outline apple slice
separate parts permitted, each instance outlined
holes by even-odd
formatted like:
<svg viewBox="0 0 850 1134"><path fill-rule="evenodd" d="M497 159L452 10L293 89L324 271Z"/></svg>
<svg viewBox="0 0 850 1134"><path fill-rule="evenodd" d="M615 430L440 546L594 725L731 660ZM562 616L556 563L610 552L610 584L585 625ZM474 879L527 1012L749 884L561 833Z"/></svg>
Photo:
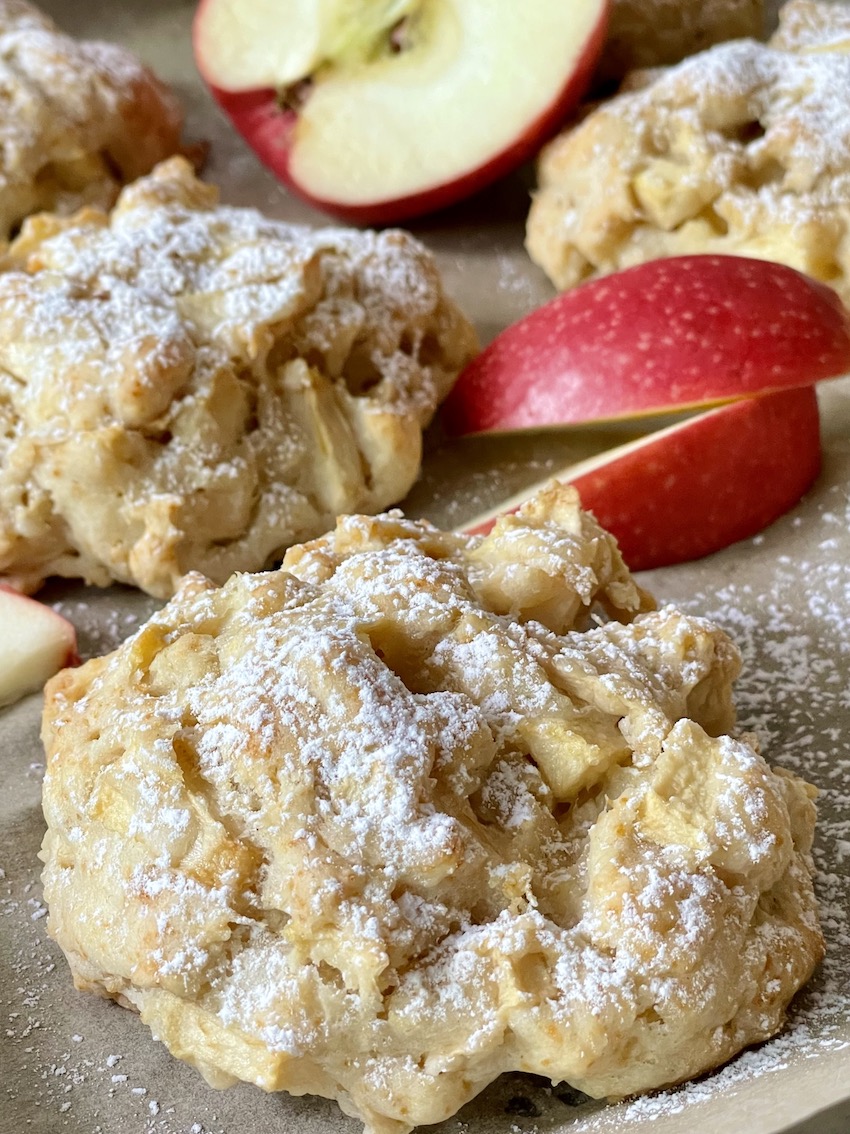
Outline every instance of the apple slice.
<svg viewBox="0 0 850 1134"><path fill-rule="evenodd" d="M263 162L297 194L317 206L355 223L388 224L445 206L485 186L534 154L580 97L588 83L605 38L610 0L383 0L288 0L202 0L196 15L193 37L197 64L212 93Z"/></svg>
<svg viewBox="0 0 850 1134"><path fill-rule="evenodd" d="M463 371L443 407L442 418L448 433L461 434L616 419L711 404L781 389L806 385L850 371L850 316L832 290L786 266L766 261L714 255L679 257L653 261L586 284L561 295L505 330Z"/></svg>
<svg viewBox="0 0 850 1134"><path fill-rule="evenodd" d="M0 706L11 704L27 694L41 689L47 680L61 668L79 663L75 628L69 621L49 607L8 588L0 586L0 625L3 629L2 653L0 653Z"/></svg>
<svg viewBox="0 0 850 1134"><path fill-rule="evenodd" d="M556 477L529 487L497 509L462 526L466 532L486 533L500 514L513 511L553 479L574 483L584 505L616 538L631 570L645 570L702 557L759 532L795 504L819 474L821 455L817 399L813 387L803 387L729 403L562 471Z"/></svg>

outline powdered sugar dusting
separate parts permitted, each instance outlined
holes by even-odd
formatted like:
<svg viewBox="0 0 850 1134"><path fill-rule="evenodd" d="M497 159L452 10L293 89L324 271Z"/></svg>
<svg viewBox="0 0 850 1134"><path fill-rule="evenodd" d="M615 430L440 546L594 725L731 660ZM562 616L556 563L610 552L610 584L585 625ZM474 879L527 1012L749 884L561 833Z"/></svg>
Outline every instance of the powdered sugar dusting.
<svg viewBox="0 0 850 1134"><path fill-rule="evenodd" d="M386 1112L423 1121L435 1096L449 1114L496 1071L518 1065L579 1083L596 1093L627 1092L696 1072L776 1030L786 1001L806 978L821 951L804 857L813 815L802 785L773 776L746 741L727 737L735 653L711 624L667 608L628 624L592 618L594 608L625 616L643 603L610 541L565 486L543 495L485 537L468 539L391 515L342 519L331 535L290 552L281 573L236 576L218 591L196 576L105 665L91 664L53 692L46 717L45 888L54 932L78 977L134 1005L169 1047L194 1052L211 1081L226 1083L233 1065L221 1052L243 1050L238 1074L267 1088L300 1090L294 1067L316 1068L337 1097L352 1098L370 1130ZM765 895L781 881L784 896L774 915ZM203 1044L189 1038L200 1020Z"/></svg>
<svg viewBox="0 0 850 1134"><path fill-rule="evenodd" d="M713 586L727 561L731 573L740 559L714 557L704 567L657 573L652 581L659 592L727 627L743 653L743 669L736 693L741 727L756 730L771 761L804 776L819 787L817 834L813 852L817 870L816 885L827 946L826 958L810 987L796 1000L786 1032L756 1051L746 1052L702 1083L630 1102L619 1109L617 1121L623 1128L710 1104L717 1096L736 1091L754 1076L773 1074L828 1053L850 1052L850 817L850 753L847 746L850 658L850 488L850 443L831 436L829 481L816 490L808 506L751 543L760 570L744 570L742 581ZM576 1124L576 1132L609 1129L609 1114ZM827 400L825 412L836 411L837 401ZM693 574L698 574L702 585L692 590Z"/></svg>
<svg viewBox="0 0 850 1134"><path fill-rule="evenodd" d="M265 218L254 209L217 206L215 189L196 181L186 160L177 157L125 189L111 214L88 211L64 223L51 218L26 227L7 253L0 276L0 409L3 457L0 487L7 504L0 518L0 570L35 588L49 575L75 576L102 586L119 579L166 598L189 569L223 582L234 570L262 570L291 543L320 534L341 511L376 511L403 496L418 472L421 434L447 387L474 349L474 331L446 295L429 252L406 233L307 228Z"/></svg>
<svg viewBox="0 0 850 1134"><path fill-rule="evenodd" d="M690 56L677 66L648 73L646 81L610 100L554 142L540 163L541 186L528 221L528 250L559 288L569 288L589 277L657 258L684 254L725 252L786 263L831 285L846 299L850 291L850 265L844 245L850 177L850 132L846 110L850 93L850 56L842 47L842 4L821 4L808 41L779 38L773 46L746 39L725 43Z"/></svg>
<svg viewBox="0 0 850 1134"><path fill-rule="evenodd" d="M743 727L758 727L771 758L821 782L821 829L815 857L819 865L822 908L830 951L821 976L797 1004L787 1033L757 1052L746 1054L705 1082L611 1108L584 1100L564 1088L547 1088L518 1076L507 1076L470 1109L471 1115L568 1116L576 1132L628 1129L667 1115L685 1114L744 1087L753 1076L764 1077L831 1051L840 1052L846 1040L847 879L841 875L841 849L849 840L845 815L849 771L839 723L848 703L839 658L848 654L846 612L850 607L850 569L834 555L850 520L850 502L846 490L826 487L816 509L788 521L783 544L774 545L772 531L755 541L753 552L774 568L766 588L758 589L750 579L711 586L724 569L718 557L704 575L699 567L661 573L652 581L660 593L728 625L743 650L745 663L738 696ZM87 1012L84 1025L79 1016L56 1041L57 1054L44 1063L40 1045L31 1055L43 1070L43 1103L61 1116L72 1114L93 1094L135 1116L126 1129L185 1134L186 1108L161 1089L168 1065L146 1055L113 1059L125 1047L92 1048L94 1026ZM39 1009L40 997L49 996L56 958L53 949L40 938L22 948L19 964L35 967L20 971L7 1038L23 1051L46 1023ZM668 900L680 901L680 947L698 950L705 927L706 880L691 881L691 895L676 898L677 871L662 877L648 865L639 898L647 910L662 909ZM534 803L514 765L508 764L493 779L483 807L506 812L508 828L519 830L533 815ZM624 973L599 967L599 956L584 950L572 955L555 974L564 992L584 988L584 996L624 980ZM458 988L468 988L478 963L473 952L463 950L432 978L455 991L444 1003L460 1008ZM33 890L25 895L19 883L7 889L6 913L38 932L44 907ZM271 1017L264 1024L264 1037L273 1049L295 1054L315 1038ZM544 945L552 929L533 928L533 914L526 930L495 925L487 933L505 949L524 949L524 933L535 932ZM260 675L247 668L238 702L240 716L262 735L262 712L249 696ZM227 747L241 727L238 721L222 721L210 736L210 755ZM234 990L220 1006L224 1018L240 1019L246 1003ZM807 589L801 605L798 551L788 549L789 539L811 549L803 563ZM191 1121L210 1133L225 1127L195 1110ZM218 1112L236 1115L229 1094L213 1101ZM405 914L418 922L440 914L420 907ZM327 641L327 664L342 656L339 642ZM440 614L424 605L417 612L426 622ZM379 682L371 713L383 713ZM489 1043L487 1017L482 1017L480 1044ZM631 947L640 952L646 945L637 930ZM404 602L417 605L416 589L407 589ZM700 673L692 662L688 680L698 684ZM196 618L199 627L208 615L201 604ZM263 1011L263 999L254 999L251 1011ZM321 1114L321 1104L310 1103L312 1115ZM463 1130L466 1117L448 1127ZM376 1063L367 1076L384 1074ZM374 601L363 592L364 611ZM368 936L369 926L361 925L357 934ZM60 600L70 614L73 600ZM269 985L247 983L260 992ZM503 709L493 704L494 721ZM104 1131L123 1128L113 1121ZM268 643L271 656L281 647ZM513 1129L529 1129L525 1120ZM484 661L476 681L487 671ZM217 774L211 762L206 774Z"/></svg>
<svg viewBox="0 0 850 1134"><path fill-rule="evenodd" d="M0 233L5 240L26 215L48 208L66 214L87 204L110 205L123 180L131 180L179 149L182 113L171 93L125 48L105 43L80 43L60 32L47 15L22 0L7 0L0 7L0 74L5 110L0 123Z"/></svg>

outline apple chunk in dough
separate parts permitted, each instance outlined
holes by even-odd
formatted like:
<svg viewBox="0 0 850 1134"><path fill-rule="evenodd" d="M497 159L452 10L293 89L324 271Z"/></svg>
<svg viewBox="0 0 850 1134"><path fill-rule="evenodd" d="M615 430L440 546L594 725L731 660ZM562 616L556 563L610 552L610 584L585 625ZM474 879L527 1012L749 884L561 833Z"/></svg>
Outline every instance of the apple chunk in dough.
<svg viewBox="0 0 850 1134"><path fill-rule="evenodd" d="M27 694L41 689L47 680L61 668L78 663L75 629L71 623L49 607L0 585L0 624L3 636L3 650L0 656L0 707L11 704Z"/></svg>
<svg viewBox="0 0 850 1134"><path fill-rule="evenodd" d="M194 47L199 70L224 110L264 163L297 194L321 208L356 223L388 224L452 203L490 183L534 154L584 92L605 39L609 0L346 0L202 0L194 23Z"/></svg>

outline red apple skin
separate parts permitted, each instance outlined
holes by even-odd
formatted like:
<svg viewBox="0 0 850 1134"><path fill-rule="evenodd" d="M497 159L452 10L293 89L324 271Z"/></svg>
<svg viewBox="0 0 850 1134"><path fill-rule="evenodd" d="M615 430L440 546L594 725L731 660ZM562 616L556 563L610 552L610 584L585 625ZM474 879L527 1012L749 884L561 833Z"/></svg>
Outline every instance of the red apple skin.
<svg viewBox="0 0 850 1134"><path fill-rule="evenodd" d="M453 435L615 419L674 410L814 383L850 371L850 316L834 291L785 265L738 257L712 255L679 257L653 261L588 283L563 294L506 329L462 372L441 411L446 430Z"/></svg>
<svg viewBox="0 0 850 1134"><path fill-rule="evenodd" d="M625 560L633 571L646 570L700 558L761 531L795 504L816 479L821 465L818 401L813 387L801 387L731 403L691 420L677 430L575 478L567 470L559 479L575 484L584 506L616 537ZM469 532L487 533L496 518L466 528Z"/></svg>
<svg viewBox="0 0 850 1134"><path fill-rule="evenodd" d="M471 195L511 172L536 154L542 146L557 130L588 88L606 38L611 5L609 0L604 4L595 28L573 70L551 104L528 125L524 134L485 164L451 181L424 188L421 192L400 198L356 204L348 204L315 196L295 180L290 171L290 160L295 138L298 116L294 111L280 107L275 89L270 88L241 92L226 91L206 78L198 30L209 0L201 0L192 26L197 68L214 98L238 131L272 173L298 197L317 209L351 224L363 226L387 226L447 207Z"/></svg>

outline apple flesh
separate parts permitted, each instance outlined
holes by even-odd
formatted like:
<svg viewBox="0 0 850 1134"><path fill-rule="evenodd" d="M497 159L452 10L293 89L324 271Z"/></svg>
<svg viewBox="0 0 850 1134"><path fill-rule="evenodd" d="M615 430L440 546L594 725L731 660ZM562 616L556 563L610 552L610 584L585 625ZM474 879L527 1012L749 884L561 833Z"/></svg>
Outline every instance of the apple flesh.
<svg viewBox="0 0 850 1134"><path fill-rule="evenodd" d="M605 38L610 0L383 0L288 0L202 0L195 17L193 39L197 66L216 99L264 163L297 194L318 207L357 224L392 224L452 203L489 184L533 155L556 129L587 87Z"/></svg>
<svg viewBox="0 0 850 1134"><path fill-rule="evenodd" d="M0 706L9 705L29 693L40 690L48 679L63 667L79 663L75 629L70 622L46 605L0 585L0 625L3 631L3 649L0 655Z"/></svg>
<svg viewBox="0 0 850 1134"><path fill-rule="evenodd" d="M463 525L466 532L487 533L499 515L514 510L553 479L575 485L583 504L616 538L631 570L646 570L699 558L758 533L794 505L817 478L821 461L819 419L816 393L810 386L733 402L561 471L553 478L529 487L495 511Z"/></svg>
<svg viewBox="0 0 850 1134"><path fill-rule="evenodd" d="M832 290L784 265L732 256L689 256L653 261L586 284L563 294L505 330L463 371L443 407L442 419L448 432L453 435L617 419L710 404L809 384L850 371L850 316Z"/></svg>

